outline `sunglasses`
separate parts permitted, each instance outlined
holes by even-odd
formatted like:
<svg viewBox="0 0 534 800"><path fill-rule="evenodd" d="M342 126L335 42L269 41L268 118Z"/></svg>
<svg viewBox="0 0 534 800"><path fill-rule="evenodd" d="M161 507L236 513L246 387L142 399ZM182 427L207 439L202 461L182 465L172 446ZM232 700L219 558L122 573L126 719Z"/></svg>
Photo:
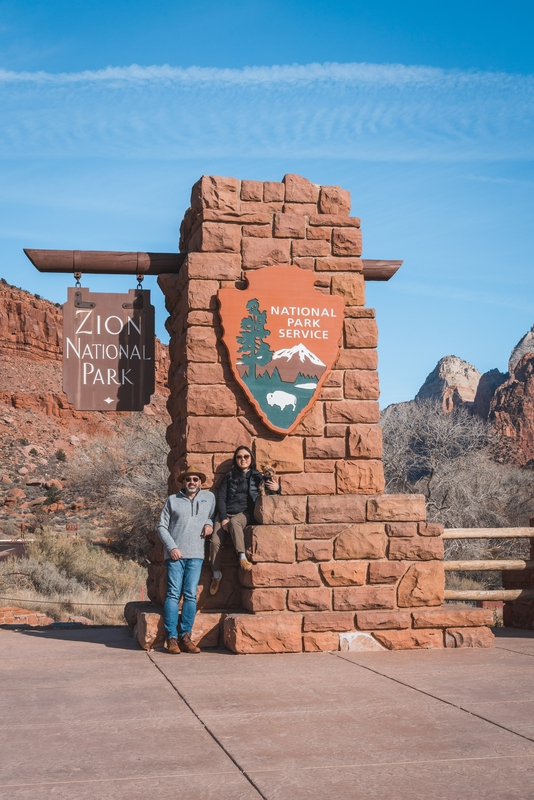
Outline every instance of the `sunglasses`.
<svg viewBox="0 0 534 800"><path fill-rule="evenodd" d="M200 482L200 478L198 477L192 476L194 477L186 477L185 479L186 483L193 482L195 483Z"/></svg>
<svg viewBox="0 0 534 800"><path fill-rule="evenodd" d="M251 458L251 456L247 454L248 455L237 455L236 458L238 460L250 460Z"/></svg>

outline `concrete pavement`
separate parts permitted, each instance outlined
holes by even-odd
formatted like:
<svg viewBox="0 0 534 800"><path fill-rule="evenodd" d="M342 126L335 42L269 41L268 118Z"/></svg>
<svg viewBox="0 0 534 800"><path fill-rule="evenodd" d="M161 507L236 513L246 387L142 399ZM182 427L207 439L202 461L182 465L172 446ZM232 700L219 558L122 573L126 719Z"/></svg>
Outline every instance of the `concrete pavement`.
<svg viewBox="0 0 534 800"><path fill-rule="evenodd" d="M221 650L178 656L140 651L125 629L87 629L64 631L0 631L1 685L0 718L0 797L8 800L146 798L202 800L287 800L345 798L357 800L451 800L532 800L534 796L534 633L499 629L494 650L468 649L361 653L325 653L237 656Z"/></svg>

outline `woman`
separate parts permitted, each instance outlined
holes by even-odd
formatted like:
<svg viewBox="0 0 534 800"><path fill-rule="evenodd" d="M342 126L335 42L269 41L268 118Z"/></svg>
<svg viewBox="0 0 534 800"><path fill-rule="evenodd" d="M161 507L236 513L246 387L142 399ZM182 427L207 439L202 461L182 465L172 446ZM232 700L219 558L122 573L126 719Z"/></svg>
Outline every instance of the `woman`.
<svg viewBox="0 0 534 800"><path fill-rule="evenodd" d="M210 544L210 557L213 576L210 586L210 594L215 595L218 591L222 576L221 570L222 548L226 531L230 532L234 546L238 555L240 568L247 571L252 570L252 564L246 559L244 536L244 528L254 522L254 506L259 493L259 488L265 477L256 469L254 456L248 447L240 446L234 452L232 469L225 475L220 486L218 496L219 520L215 525ZM280 493L280 486L275 479L267 479L264 484L271 493Z"/></svg>

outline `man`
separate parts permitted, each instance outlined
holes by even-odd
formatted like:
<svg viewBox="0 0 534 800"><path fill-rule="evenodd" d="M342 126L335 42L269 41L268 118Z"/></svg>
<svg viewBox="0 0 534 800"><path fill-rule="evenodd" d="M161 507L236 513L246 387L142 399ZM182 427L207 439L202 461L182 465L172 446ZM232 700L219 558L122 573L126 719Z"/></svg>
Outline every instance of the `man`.
<svg viewBox="0 0 534 800"><path fill-rule="evenodd" d="M199 470L192 466L178 477L178 481L183 483L183 489L168 498L162 511L158 528L158 534L164 546L167 570L167 591L164 607L164 625L167 637L167 646L169 654L190 653L199 653L200 649L190 640L196 611L196 594L204 556L204 538L212 534L215 509L215 497L211 492L201 489L201 485L207 477ZM183 603L180 617L178 610L179 599L183 595Z"/></svg>

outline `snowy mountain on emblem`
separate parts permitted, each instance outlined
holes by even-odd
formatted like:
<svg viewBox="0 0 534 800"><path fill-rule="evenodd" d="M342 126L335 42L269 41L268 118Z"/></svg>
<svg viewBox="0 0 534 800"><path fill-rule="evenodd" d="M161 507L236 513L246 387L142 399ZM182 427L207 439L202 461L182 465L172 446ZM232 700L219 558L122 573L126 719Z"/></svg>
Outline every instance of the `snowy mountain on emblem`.
<svg viewBox="0 0 534 800"><path fill-rule="evenodd" d="M256 372L257 376L267 373L270 377L276 368L282 381L290 383L294 383L299 375L303 378L309 378L311 377L319 379L326 369L326 365L313 353L306 348L302 343L291 348L281 349L273 353L272 360L264 367L256 367Z"/></svg>
<svg viewBox="0 0 534 800"><path fill-rule="evenodd" d="M326 365L313 353L302 344L299 344L291 348L281 349L273 353L273 360L284 358L289 362L294 358L298 356L300 362L305 363L308 359L313 365L325 367Z"/></svg>

